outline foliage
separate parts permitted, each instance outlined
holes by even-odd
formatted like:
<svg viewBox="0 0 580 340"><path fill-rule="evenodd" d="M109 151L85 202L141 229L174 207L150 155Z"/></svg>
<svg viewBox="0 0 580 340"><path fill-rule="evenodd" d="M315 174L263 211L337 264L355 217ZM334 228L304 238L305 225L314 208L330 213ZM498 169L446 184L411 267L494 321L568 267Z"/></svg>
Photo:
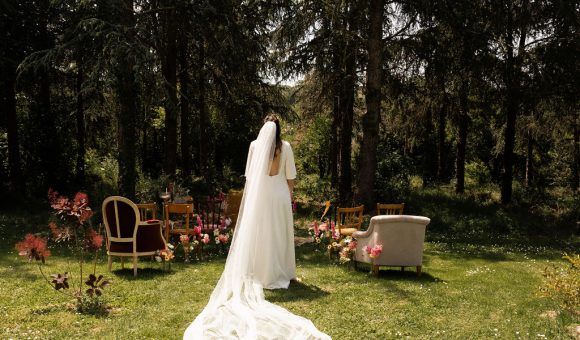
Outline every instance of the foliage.
<svg viewBox="0 0 580 340"><path fill-rule="evenodd" d="M547 297L552 297L556 299L561 303L562 307L580 316L580 255L567 255L562 258L568 261L567 266L555 266L547 267L544 271L544 280L539 290L541 295Z"/></svg>
<svg viewBox="0 0 580 340"><path fill-rule="evenodd" d="M410 159L403 154L397 145L397 139L386 137L380 142L378 154L385 155L389 157L384 157L378 160L375 187L376 194L378 202L398 202L405 201L405 198L408 197L410 190L410 176L412 173L412 164Z"/></svg>
<svg viewBox="0 0 580 340"><path fill-rule="evenodd" d="M103 278L103 275L95 276L97 253L102 247L104 239L102 235L94 230L90 224L90 219L93 213L90 207L87 194L79 191L72 200L65 196L60 196L57 192L50 189L48 193L48 198L55 215L60 222L60 226L55 222L49 222L49 228L54 242L59 243L64 242L73 243L72 248L78 257L80 283L74 292L66 294L76 299L76 307L79 312L92 314L106 313L107 307L105 303L99 299L102 295L103 289L112 282ZM16 248L21 256L27 256L30 261L34 259L45 264L45 258L49 256L50 252L47 248L47 240L28 233L25 240L16 244ZM44 273L40 264L38 264L38 269L45 280L54 290L62 292L68 291L71 287L69 280L71 276L68 272L53 274L47 277ZM93 271L83 283L88 287L85 291L82 284L84 279L83 272L83 266L85 262L85 257L89 254L93 254L95 259Z"/></svg>

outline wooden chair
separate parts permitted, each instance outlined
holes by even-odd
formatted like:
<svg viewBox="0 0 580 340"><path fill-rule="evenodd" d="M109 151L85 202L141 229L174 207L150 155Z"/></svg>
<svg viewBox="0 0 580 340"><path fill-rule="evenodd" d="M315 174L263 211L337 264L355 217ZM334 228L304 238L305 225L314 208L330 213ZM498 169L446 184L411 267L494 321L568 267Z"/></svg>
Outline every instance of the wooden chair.
<svg viewBox="0 0 580 340"><path fill-rule="evenodd" d="M122 268L124 265L123 257L133 257L133 264L134 276L137 276L137 257L142 256L152 256L159 250L166 249L167 246L162 234L161 221L155 220L151 220L144 222L140 217L140 213L137 205L130 200L120 196L112 196L105 199L102 205L102 213L106 231L107 237L108 270L111 271L112 263L112 256L117 256L121 257Z"/></svg>
<svg viewBox="0 0 580 340"><path fill-rule="evenodd" d="M183 203L169 203L164 205L165 215L165 236L167 240L171 234L184 234L189 235L193 234L193 228L190 229L190 218L194 211L193 204ZM175 222L170 220L171 215L179 215L182 219L181 218L182 226L180 227L175 227ZM173 222L173 226L172 228L171 222Z"/></svg>
<svg viewBox="0 0 580 340"><path fill-rule="evenodd" d="M219 198L211 197L207 197L199 199L198 204L198 213L200 216L203 224L202 229L202 233L212 234L214 230L220 227L221 220L222 214L222 208L223 200Z"/></svg>
<svg viewBox="0 0 580 340"><path fill-rule="evenodd" d="M230 226L233 230L236 225L239 211L243 195L243 191L230 191L227 196L225 214L225 216L230 218L232 222Z"/></svg>
<svg viewBox="0 0 580 340"><path fill-rule="evenodd" d="M404 203L398 204L385 204L377 203L377 215L403 215L403 212L405 204Z"/></svg>
<svg viewBox="0 0 580 340"><path fill-rule="evenodd" d="M157 204L153 203L140 203L135 205L139 208L138 209L140 214L140 218L143 222L144 221L152 219L157 219ZM149 212L151 213L151 217L149 217Z"/></svg>
<svg viewBox="0 0 580 340"><path fill-rule="evenodd" d="M356 231L360 230L363 221L363 217L364 205L359 206L351 208L337 208L337 226L339 233L341 237L346 236L351 236Z"/></svg>

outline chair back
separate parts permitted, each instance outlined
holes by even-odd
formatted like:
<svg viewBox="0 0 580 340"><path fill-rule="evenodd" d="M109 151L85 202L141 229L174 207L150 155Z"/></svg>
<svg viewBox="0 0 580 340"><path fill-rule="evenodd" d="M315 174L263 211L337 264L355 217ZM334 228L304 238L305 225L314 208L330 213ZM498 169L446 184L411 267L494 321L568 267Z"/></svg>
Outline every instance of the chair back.
<svg viewBox="0 0 580 340"><path fill-rule="evenodd" d="M377 203L377 215L403 215L403 212L405 204L404 203L398 204L385 204Z"/></svg>
<svg viewBox="0 0 580 340"><path fill-rule="evenodd" d="M135 205L139 208L138 209L140 214L140 217L141 221L146 221L150 219L157 219L157 204L153 203L140 203ZM151 213L151 217L149 219L149 212Z"/></svg>
<svg viewBox="0 0 580 340"><path fill-rule="evenodd" d="M350 208L337 208L337 218L336 222L340 233L342 228L355 228L358 230L360 230L363 221L363 217L364 205Z"/></svg>
<svg viewBox="0 0 580 340"><path fill-rule="evenodd" d="M368 245L373 246L379 244L383 246L381 253L375 262L382 265L411 266L422 265L423 251L426 227L430 223L430 219L422 216L398 215L372 217L369 227ZM362 248L359 255L357 254L356 258L365 258L369 256ZM370 261L370 258L366 260Z"/></svg>
<svg viewBox="0 0 580 340"><path fill-rule="evenodd" d="M130 200L124 197L118 196L112 196L105 199L102 205L102 209L103 219L107 234L109 240L129 241L133 238L135 229L140 220L137 206Z"/></svg>
<svg viewBox="0 0 580 340"><path fill-rule="evenodd" d="M243 191L230 191L227 196L226 204L225 215L231 219L231 228L235 228L237 221L238 215L242 200L243 195Z"/></svg>
<svg viewBox="0 0 580 340"><path fill-rule="evenodd" d="M167 229L166 238L168 238L169 234L169 223L171 215L181 215L182 219L184 216L185 218L184 224L182 228L174 228L170 233L180 233L189 234L190 217L194 211L193 204L187 203L169 203L165 205L165 225Z"/></svg>

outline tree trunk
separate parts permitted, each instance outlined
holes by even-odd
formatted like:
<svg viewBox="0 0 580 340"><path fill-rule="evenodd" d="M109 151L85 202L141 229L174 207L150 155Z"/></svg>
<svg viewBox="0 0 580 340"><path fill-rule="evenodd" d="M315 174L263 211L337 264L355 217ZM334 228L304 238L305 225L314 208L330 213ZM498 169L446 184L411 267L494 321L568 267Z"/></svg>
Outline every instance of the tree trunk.
<svg viewBox="0 0 580 340"><path fill-rule="evenodd" d="M467 95L468 97L467 88L467 80L464 80L460 89L459 99L460 109L460 113L458 125L457 145L456 166L456 184L455 193L464 193L465 189L465 161L468 126L468 108Z"/></svg>
<svg viewBox="0 0 580 340"><path fill-rule="evenodd" d="M340 164L339 187L339 201L345 203L351 201L352 197L352 173L351 164L352 136L354 113L354 105L356 78L356 52L358 49L356 37L358 33L358 17L359 13L358 4L354 2L349 4L348 15L348 36L345 53L345 76L342 83L342 95L344 105L341 106L341 114L342 122L340 138Z"/></svg>
<svg viewBox="0 0 580 340"><path fill-rule="evenodd" d="M17 194L23 193L24 187L21 162L20 151L16 105L16 95L14 87L16 80L16 73L11 63L6 62L5 64L0 66L3 69L1 82L3 82L2 94L2 111L5 113L8 144L8 155L10 186L12 193Z"/></svg>
<svg viewBox="0 0 580 340"><path fill-rule="evenodd" d="M445 156L445 150L446 128L446 112L447 108L445 99L444 99L438 111L437 120L438 120L437 129L437 170L436 177L438 181L442 181L445 176L445 165L446 161Z"/></svg>
<svg viewBox="0 0 580 340"><path fill-rule="evenodd" d="M126 55L119 59L117 74L119 106L118 121L118 140L119 184L119 191L121 195L131 199L135 199L136 167L136 100L134 71L133 70L134 62L130 56ZM125 6L122 16L120 20L123 25L130 27L134 26L133 5L133 0L124 0Z"/></svg>
<svg viewBox="0 0 580 340"><path fill-rule="evenodd" d="M526 187L530 187L531 185L533 173L533 139L532 134L530 130L528 130L527 133L527 137L526 160L525 177L524 186Z"/></svg>
<svg viewBox="0 0 580 340"><path fill-rule="evenodd" d="M185 32L181 32L179 40L179 57L180 71L179 75L180 87L180 103L181 125L180 123L181 145L182 175L186 182L191 174L192 163L191 136L191 128L193 116L190 108L191 82L188 71L189 67L187 61L188 56L187 51L187 44Z"/></svg>
<svg viewBox="0 0 580 340"><path fill-rule="evenodd" d="M369 9L370 19L368 46L367 87L366 101L367 111L363 118L363 139L360 152L360 165L358 174L357 193L357 200L365 205L369 209L373 208L375 201L375 190L374 185L377 166L377 149L379 142L379 129L381 100L382 78L382 26L383 20L384 0L371 0Z"/></svg>
<svg viewBox="0 0 580 340"><path fill-rule="evenodd" d="M164 170L166 175L172 177L176 174L177 154L177 98L176 75L177 49L177 44L176 40L177 34L177 27L175 15L175 7L166 11L166 16L164 24L165 42L164 59L162 63L162 72L165 81L164 84L166 98L164 103L165 111L165 155Z"/></svg>
<svg viewBox="0 0 580 340"><path fill-rule="evenodd" d="M203 177L209 172L209 156L208 152L209 148L208 141L208 133L207 129L208 123L208 117L206 103L206 91L205 68L205 41L203 37L200 42L199 59L198 89L197 104L199 111L199 124L198 128L199 148L199 157L200 173Z"/></svg>
<svg viewBox="0 0 580 340"><path fill-rule="evenodd" d="M514 55L513 32L513 23L512 12L511 9L508 13L505 41L507 49L506 58L505 77L506 93L505 98L506 118L506 126L504 138L504 153L503 158L504 164L501 193L501 200L502 204L508 204L512 201L513 187L512 189L513 175L514 151L515 144L516 122L518 114L520 102L520 79L519 77L522 58L525 51L526 29L525 22L521 23L517 60ZM522 1L522 12L527 11L527 0Z"/></svg>
<svg viewBox="0 0 580 340"><path fill-rule="evenodd" d="M76 91L77 102L76 103L76 116L77 138L77 148L76 171L77 182L80 187L83 187L85 183L85 155L86 151L85 134L85 127L84 106L82 93L83 75L82 61L81 58L77 58L77 68Z"/></svg>
<svg viewBox="0 0 580 340"><path fill-rule="evenodd" d="M580 186L580 132L578 114L577 112L574 121L573 129L574 150L572 170L572 189L575 191L579 190Z"/></svg>
<svg viewBox="0 0 580 340"><path fill-rule="evenodd" d="M45 175L45 181L44 183L46 187L58 187L60 184L57 179L59 171L60 148L55 123L56 117L51 109L50 76L48 67L39 71L39 97L40 107L38 108L40 117L39 121L42 136L39 156L41 160L41 165Z"/></svg>

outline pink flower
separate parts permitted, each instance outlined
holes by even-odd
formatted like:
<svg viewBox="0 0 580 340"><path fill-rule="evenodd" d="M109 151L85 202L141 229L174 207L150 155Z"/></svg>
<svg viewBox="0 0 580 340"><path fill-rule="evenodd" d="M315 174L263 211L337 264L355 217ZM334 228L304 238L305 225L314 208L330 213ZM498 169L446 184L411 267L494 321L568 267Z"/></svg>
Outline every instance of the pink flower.
<svg viewBox="0 0 580 340"><path fill-rule="evenodd" d="M229 235L227 234L221 234L218 236L218 240L223 244L227 244L229 240Z"/></svg>
<svg viewBox="0 0 580 340"><path fill-rule="evenodd" d="M353 240L354 241L351 241L348 245L348 247L351 251L352 250L356 249L357 243L357 242Z"/></svg>
<svg viewBox="0 0 580 340"><path fill-rule="evenodd" d="M189 242L189 236L187 235L180 235L180 241L183 245L187 245Z"/></svg>
<svg viewBox="0 0 580 340"><path fill-rule="evenodd" d="M317 221L315 221L314 224L314 234L318 236L319 232L319 226Z"/></svg>
<svg viewBox="0 0 580 340"><path fill-rule="evenodd" d="M197 223L200 228L204 227L203 226L203 223L201 218L198 214L197 219Z"/></svg>
<svg viewBox="0 0 580 340"><path fill-rule="evenodd" d="M369 255L372 259L376 258L381 254L382 250L382 245L376 245L373 247L367 246L365 250Z"/></svg>
<svg viewBox="0 0 580 340"><path fill-rule="evenodd" d="M201 235L201 226L198 226L194 227L194 234L197 235Z"/></svg>
<svg viewBox="0 0 580 340"><path fill-rule="evenodd" d="M202 241L203 243L207 245L210 241L209 235L208 234L204 234Z"/></svg>

